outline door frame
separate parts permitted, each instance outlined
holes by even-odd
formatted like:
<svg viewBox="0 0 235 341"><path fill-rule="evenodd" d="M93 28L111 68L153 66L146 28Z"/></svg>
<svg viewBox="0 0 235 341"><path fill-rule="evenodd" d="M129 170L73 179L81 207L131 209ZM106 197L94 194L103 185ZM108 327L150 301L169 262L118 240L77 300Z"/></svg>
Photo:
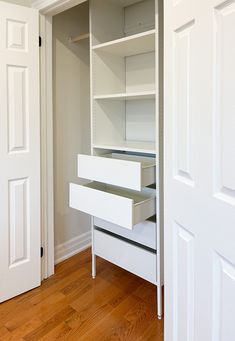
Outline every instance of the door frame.
<svg viewBox="0 0 235 341"><path fill-rule="evenodd" d="M88 0L32 0L32 7L39 10L40 20L40 26L39 30L42 43L40 49L40 107L41 123L41 222L41 241L44 252L44 256L42 259L42 280L45 279L54 274L54 267L55 263L54 254L54 200L53 149L53 78L52 55L52 28L53 16L80 4Z"/></svg>

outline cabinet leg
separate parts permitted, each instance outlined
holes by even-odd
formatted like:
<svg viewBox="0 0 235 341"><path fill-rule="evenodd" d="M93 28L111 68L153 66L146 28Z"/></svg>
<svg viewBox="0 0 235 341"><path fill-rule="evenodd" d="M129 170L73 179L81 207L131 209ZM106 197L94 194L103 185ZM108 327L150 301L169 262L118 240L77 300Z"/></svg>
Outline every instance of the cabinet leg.
<svg viewBox="0 0 235 341"><path fill-rule="evenodd" d="M162 298L162 294L163 296L162 290L162 286L157 286L157 315L159 320L163 319L162 318L162 312L163 314L162 307L162 303L163 305Z"/></svg>
<svg viewBox="0 0 235 341"><path fill-rule="evenodd" d="M92 253L92 278L95 279L96 275L96 255Z"/></svg>

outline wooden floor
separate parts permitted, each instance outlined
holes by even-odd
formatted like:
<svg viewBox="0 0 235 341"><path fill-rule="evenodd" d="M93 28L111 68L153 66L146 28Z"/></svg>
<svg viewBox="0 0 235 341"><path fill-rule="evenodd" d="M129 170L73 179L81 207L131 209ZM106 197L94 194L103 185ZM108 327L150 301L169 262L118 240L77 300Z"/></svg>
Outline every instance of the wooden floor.
<svg viewBox="0 0 235 341"><path fill-rule="evenodd" d="M43 282L42 286L7 302L0 305L0 341L6 341L11 340L15 341L22 340L28 341L37 340L90 340L94 341L117 340L148 340L163 341L163 321L158 321L156 317L155 294L155 287L151 284L101 259L97 263L98 268L96 280L92 279L90 274L91 266L90 250L87 250L58 265L54 276Z"/></svg>

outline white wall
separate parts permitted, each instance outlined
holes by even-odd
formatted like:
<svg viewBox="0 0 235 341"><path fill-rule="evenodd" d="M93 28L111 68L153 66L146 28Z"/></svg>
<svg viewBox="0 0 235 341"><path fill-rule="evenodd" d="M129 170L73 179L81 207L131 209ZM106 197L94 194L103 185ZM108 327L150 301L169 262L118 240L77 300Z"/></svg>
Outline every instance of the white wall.
<svg viewBox="0 0 235 341"><path fill-rule="evenodd" d="M70 254L76 253L78 249L90 243L90 218L84 214L69 208L69 182L79 183L77 176L77 153L90 153L89 93L89 47L88 40L80 42L79 44L73 44L68 41L69 36L74 36L88 32L88 2L53 17L53 70L54 100L54 172L55 216L55 254L56 262L67 257Z"/></svg>

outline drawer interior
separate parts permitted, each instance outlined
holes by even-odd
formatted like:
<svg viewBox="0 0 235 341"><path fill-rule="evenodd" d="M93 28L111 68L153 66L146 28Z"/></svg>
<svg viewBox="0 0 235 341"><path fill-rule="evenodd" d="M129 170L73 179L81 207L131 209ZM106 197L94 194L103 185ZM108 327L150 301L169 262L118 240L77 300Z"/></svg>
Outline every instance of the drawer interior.
<svg viewBox="0 0 235 341"><path fill-rule="evenodd" d="M118 196L124 197L133 200L133 204L136 206L143 203L153 199L155 196L156 191L154 189L150 188L145 188L140 192L132 190L127 190L119 187L108 185L102 183L96 182L91 182L83 186L90 188L104 192Z"/></svg>
<svg viewBox="0 0 235 341"><path fill-rule="evenodd" d="M156 165L156 159L153 157L141 156L129 154L119 153L111 153L107 154L101 155L101 157L111 158L113 159L130 161L135 162L140 162L141 164L141 168L146 169L144 168L155 167Z"/></svg>

